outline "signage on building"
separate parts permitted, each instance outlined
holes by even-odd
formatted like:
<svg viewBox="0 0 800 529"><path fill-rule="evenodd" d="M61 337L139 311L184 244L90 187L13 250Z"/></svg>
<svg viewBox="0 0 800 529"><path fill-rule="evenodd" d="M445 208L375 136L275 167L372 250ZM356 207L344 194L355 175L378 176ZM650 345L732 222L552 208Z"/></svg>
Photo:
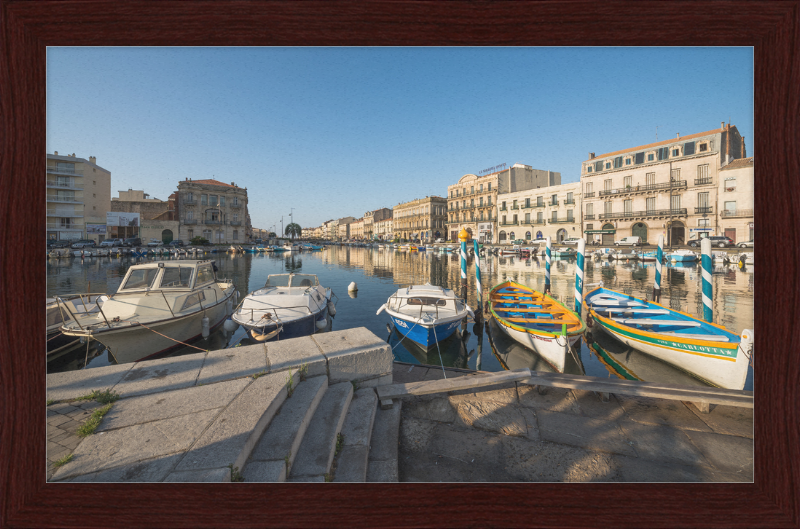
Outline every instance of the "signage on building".
<svg viewBox="0 0 800 529"><path fill-rule="evenodd" d="M490 173L503 169L508 165L504 163L491 167L483 170L478 173L479 175L483 174Z"/></svg>
<svg viewBox="0 0 800 529"><path fill-rule="evenodd" d="M488 232L492 231L492 226L494 226L490 223L479 223L478 226L478 231L481 232Z"/></svg>
<svg viewBox="0 0 800 529"><path fill-rule="evenodd" d="M750 223L749 224L749 228L754 228L754 223L752 222Z"/></svg>
<svg viewBox="0 0 800 529"><path fill-rule="evenodd" d="M87 224L86 226L87 234L101 234L106 235L106 224Z"/></svg>
<svg viewBox="0 0 800 529"><path fill-rule="evenodd" d="M106 226L125 227L135 227L140 225L140 213L118 212L107 212L106 216L107 218Z"/></svg>

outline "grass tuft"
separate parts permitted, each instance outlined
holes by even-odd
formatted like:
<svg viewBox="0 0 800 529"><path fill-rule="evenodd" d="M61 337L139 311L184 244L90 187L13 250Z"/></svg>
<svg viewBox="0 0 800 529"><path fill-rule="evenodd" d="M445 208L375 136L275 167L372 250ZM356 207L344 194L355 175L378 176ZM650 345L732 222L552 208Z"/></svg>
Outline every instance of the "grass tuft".
<svg viewBox="0 0 800 529"><path fill-rule="evenodd" d="M343 446L344 437L342 433L338 433L337 436L336 446L335 451L335 455L339 454Z"/></svg>
<svg viewBox="0 0 800 529"><path fill-rule="evenodd" d="M81 437L86 437L94 433L94 432L101 422L103 417L111 408L114 405L110 403L105 406L94 411L86 422L78 428L77 435Z"/></svg>
<svg viewBox="0 0 800 529"><path fill-rule="evenodd" d="M307 363L302 363L299 370L300 379L301 381L305 381L308 373L308 369L309 367Z"/></svg>
<svg viewBox="0 0 800 529"><path fill-rule="evenodd" d="M120 398L120 395L110 389L103 390L105 391L92 390L92 392L86 395L79 397L73 400L94 400L102 404L109 404L114 402Z"/></svg>
<svg viewBox="0 0 800 529"><path fill-rule="evenodd" d="M47 399L46 404L48 406L54 403L55 401L52 399Z"/></svg>
<svg viewBox="0 0 800 529"><path fill-rule="evenodd" d="M233 463L227 466L231 469L231 482L244 482L244 478L243 475L239 472L239 468L237 467L233 467Z"/></svg>
<svg viewBox="0 0 800 529"><path fill-rule="evenodd" d="M266 374L266 370L263 370L255 374L251 377L255 380L262 376Z"/></svg>
<svg viewBox="0 0 800 529"><path fill-rule="evenodd" d="M69 454L54 462L53 466L57 468L62 466L69 462L73 459L73 454Z"/></svg>
<svg viewBox="0 0 800 529"><path fill-rule="evenodd" d="M287 397L291 397L295 388L294 387L294 383L293 376L291 371L290 369L287 378L286 386L287 390Z"/></svg>

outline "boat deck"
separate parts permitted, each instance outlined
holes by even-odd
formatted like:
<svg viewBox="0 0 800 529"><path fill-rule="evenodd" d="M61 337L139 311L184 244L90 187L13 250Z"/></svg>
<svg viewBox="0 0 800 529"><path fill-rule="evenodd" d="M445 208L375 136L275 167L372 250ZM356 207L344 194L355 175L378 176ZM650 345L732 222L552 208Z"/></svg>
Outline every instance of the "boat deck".
<svg viewBox="0 0 800 529"><path fill-rule="evenodd" d="M565 324L567 333L577 332L582 328L582 323L573 312L551 298L539 292L519 286L502 285L493 289L490 299L493 311L501 319L512 324L528 329L558 334L562 332L563 327Z"/></svg>

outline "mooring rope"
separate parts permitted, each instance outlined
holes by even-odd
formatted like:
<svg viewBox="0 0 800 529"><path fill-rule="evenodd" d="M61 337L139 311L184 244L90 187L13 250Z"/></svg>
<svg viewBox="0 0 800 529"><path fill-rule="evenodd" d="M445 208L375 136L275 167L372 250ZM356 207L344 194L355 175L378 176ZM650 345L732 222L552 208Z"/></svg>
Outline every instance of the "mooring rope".
<svg viewBox="0 0 800 529"><path fill-rule="evenodd" d="M392 346L392 351L399 345L406 336L407 335L402 335L402 332L400 341L393 347ZM408 333L410 333L413 328L420 322L418 322L414 324L411 329L409 329Z"/></svg>
<svg viewBox="0 0 800 529"><path fill-rule="evenodd" d="M435 325L431 328L433 328L438 354L439 352L440 364L442 368L443 374L443 375L446 380L446 375L445 371L443 367L443 363L439 346L438 338L436 334Z"/></svg>
<svg viewBox="0 0 800 529"><path fill-rule="evenodd" d="M135 321L130 321L132 323L136 323L146 329L170 340L188 347L191 347L204 352L208 352L208 350L200 348L172 338L150 328L145 325ZM125 321L129 321L131 320L122 320Z"/></svg>

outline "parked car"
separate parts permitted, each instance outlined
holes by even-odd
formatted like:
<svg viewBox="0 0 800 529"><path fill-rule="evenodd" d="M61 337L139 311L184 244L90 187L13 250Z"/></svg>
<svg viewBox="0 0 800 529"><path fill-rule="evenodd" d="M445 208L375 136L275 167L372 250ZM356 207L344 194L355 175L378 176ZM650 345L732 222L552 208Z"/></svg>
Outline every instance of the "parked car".
<svg viewBox="0 0 800 529"><path fill-rule="evenodd" d="M184 246L184 242L181 240L174 240L169 243L169 246L174 247L180 247Z"/></svg>
<svg viewBox="0 0 800 529"><path fill-rule="evenodd" d="M446 241L442 238L437 238L435 241L435 243L443 243Z"/></svg>
<svg viewBox="0 0 800 529"><path fill-rule="evenodd" d="M710 236L706 237L711 241L712 246L720 247L721 248L734 246L733 240L726 236ZM701 242L703 238L689 240L688 245L691 247L699 247Z"/></svg>
<svg viewBox="0 0 800 529"><path fill-rule="evenodd" d="M52 239L48 239L47 243L47 247L48 249L53 248L66 248L70 246L70 242L68 241L61 241Z"/></svg>
<svg viewBox="0 0 800 529"><path fill-rule="evenodd" d="M741 248L745 248L748 247L753 248L754 246L754 240L749 240L751 241L746 241L738 243L737 246L737 247Z"/></svg>
<svg viewBox="0 0 800 529"><path fill-rule="evenodd" d="M625 237L619 241L616 241L615 244L617 246L624 246L628 245L633 246L641 246L642 244L641 237L637 236L629 236Z"/></svg>
<svg viewBox="0 0 800 529"><path fill-rule="evenodd" d="M123 241L122 239L114 238L109 238L111 239L107 239L103 240L100 244L100 247L118 247L123 245Z"/></svg>
<svg viewBox="0 0 800 529"><path fill-rule="evenodd" d="M163 241L155 239L151 239L147 244L148 247L159 247L164 245Z"/></svg>
<svg viewBox="0 0 800 529"><path fill-rule="evenodd" d="M513 243L510 244L516 245L520 245L527 244L528 241L527 241L523 239L517 239L511 242Z"/></svg>
<svg viewBox="0 0 800 529"><path fill-rule="evenodd" d="M82 239L76 241L71 244L71 248L75 249L79 249L89 247L96 247L95 241L88 239Z"/></svg>
<svg viewBox="0 0 800 529"><path fill-rule="evenodd" d="M129 247L137 247L142 246L142 242L141 238L135 237L131 238L129 238L124 240L124 246Z"/></svg>
<svg viewBox="0 0 800 529"><path fill-rule="evenodd" d="M569 239L565 239L561 244L568 245L577 245L579 240L581 240L578 238L567 238Z"/></svg>

